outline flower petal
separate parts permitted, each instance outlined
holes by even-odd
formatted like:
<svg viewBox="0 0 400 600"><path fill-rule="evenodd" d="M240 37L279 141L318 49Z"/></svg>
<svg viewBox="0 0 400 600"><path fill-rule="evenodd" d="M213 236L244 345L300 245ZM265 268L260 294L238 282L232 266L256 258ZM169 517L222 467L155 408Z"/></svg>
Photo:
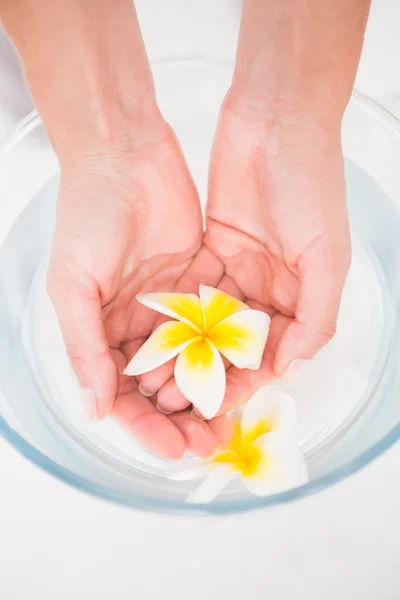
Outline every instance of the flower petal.
<svg viewBox="0 0 400 600"><path fill-rule="evenodd" d="M265 434L271 432L284 434L289 436L293 430L296 420L296 406L292 397L287 393L277 387L271 386L264 386L257 391L250 399L245 406L243 412L241 422L241 427L243 443L246 448L250 447L254 443L256 439Z"/></svg>
<svg viewBox="0 0 400 600"><path fill-rule="evenodd" d="M199 290L200 300L203 308L205 325L206 331L210 331L216 324L228 317L241 311L250 310L247 305L222 291L212 287L201 284Z"/></svg>
<svg viewBox="0 0 400 600"><path fill-rule="evenodd" d="M194 342L184 350L180 354L176 362L174 375L176 383L182 393L202 414L205 418L210 419L216 415L222 403L224 397L226 384L226 375L224 365L221 357L217 350L207 338L203 340Z"/></svg>
<svg viewBox="0 0 400 600"><path fill-rule="evenodd" d="M245 368L257 370L260 366L268 334L270 322L270 318L266 313L256 310L246 310L228 317L216 325L208 334L209 338L219 351L234 365L239 368Z"/></svg>
<svg viewBox="0 0 400 600"><path fill-rule="evenodd" d="M136 297L140 303L149 308L176 319L193 327L199 331L203 331L203 309L199 297L194 294L176 293L150 293L148 294L138 294Z"/></svg>
<svg viewBox="0 0 400 600"><path fill-rule="evenodd" d="M191 461L180 461L180 463L169 468L164 472L165 477L172 480L181 481L196 479L204 476L211 472L216 467L208 462L196 460L198 461L189 460Z"/></svg>
<svg viewBox="0 0 400 600"><path fill-rule="evenodd" d="M232 436L228 445L216 452L216 454L209 460L213 463L227 463L233 465L237 465L244 453L245 449L243 444L240 419L235 416L237 415L230 415L230 420L232 428Z"/></svg>
<svg viewBox="0 0 400 600"><path fill-rule="evenodd" d="M133 357L125 369L124 374L133 376L145 373L154 369L173 358L188 346L194 340L198 339L198 332L186 324L175 321L168 321L159 326Z"/></svg>
<svg viewBox="0 0 400 600"><path fill-rule="evenodd" d="M279 493L299 486L305 484L308 480L308 475L307 466L303 455L299 449L290 438L282 434L275 433L271 433L262 436L255 441L254 446L260 453L261 457L258 468L250 474L246 476L242 475L242 480L251 493L260 496L264 496Z"/></svg>
<svg viewBox="0 0 400 600"><path fill-rule="evenodd" d="M225 465L213 469L209 475L204 480L187 498L186 502L190 503L203 504L211 502L226 486L237 474L231 467Z"/></svg>

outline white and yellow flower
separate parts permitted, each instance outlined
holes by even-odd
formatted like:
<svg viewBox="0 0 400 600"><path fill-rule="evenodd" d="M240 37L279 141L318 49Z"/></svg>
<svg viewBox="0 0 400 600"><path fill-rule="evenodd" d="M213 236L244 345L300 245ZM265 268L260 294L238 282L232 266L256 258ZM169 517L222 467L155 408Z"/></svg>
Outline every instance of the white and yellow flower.
<svg viewBox="0 0 400 600"><path fill-rule="evenodd" d="M221 354L237 367L257 370L260 365L269 330L270 318L265 312L252 310L244 303L217 289L200 284L199 295L179 293L152 293L136 296L139 302L152 309L178 320L165 322L158 327L131 360L125 370L125 374L134 376L148 372L177 356L174 373L176 383L182 394L209 420L216 415L224 398L226 383L226 374Z"/></svg>
<svg viewBox="0 0 400 600"><path fill-rule="evenodd" d="M189 480L206 477L186 501L194 503L207 503L213 500L234 477L240 476L243 483L250 492L258 496L266 496L284 491L306 483L308 479L308 474L305 459L292 437L296 418L295 402L289 395L277 387L267 386L255 393L244 407L241 418L233 415L234 434L230 445L207 461L191 460L185 465L178 465L165 472L168 478L176 480Z"/></svg>

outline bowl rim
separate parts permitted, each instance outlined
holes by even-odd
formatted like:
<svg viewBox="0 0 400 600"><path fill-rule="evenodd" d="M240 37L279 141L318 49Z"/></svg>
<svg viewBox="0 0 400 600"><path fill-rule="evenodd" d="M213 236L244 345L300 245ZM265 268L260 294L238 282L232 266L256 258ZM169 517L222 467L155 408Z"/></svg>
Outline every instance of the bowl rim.
<svg viewBox="0 0 400 600"><path fill-rule="evenodd" d="M111 487L92 483L86 479L59 465L25 440L22 436L13 429L0 414L0 435L21 454L32 463L61 481L77 489L95 497L132 508L153 512L178 514L184 516L240 513L275 506L303 498L331 486L357 472L380 456L400 439L400 422L396 425L381 439L351 461L327 474L291 490L263 498L259 497L206 505L190 504L179 501L149 498L135 493L124 497ZM351 101L376 118L400 140L400 120L390 112L373 100L354 89ZM0 140L0 161L22 139L38 126L42 122L35 109L18 123L15 128ZM154 67L177 62L189 64L216 62L220 64L227 61L232 66L232 57L205 56L199 57L173 57L151 62Z"/></svg>

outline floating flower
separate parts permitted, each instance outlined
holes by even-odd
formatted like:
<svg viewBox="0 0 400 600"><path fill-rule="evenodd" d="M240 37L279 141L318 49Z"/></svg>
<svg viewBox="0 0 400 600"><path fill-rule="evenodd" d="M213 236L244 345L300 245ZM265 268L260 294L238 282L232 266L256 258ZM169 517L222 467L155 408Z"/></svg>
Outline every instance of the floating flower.
<svg viewBox="0 0 400 600"><path fill-rule="evenodd" d="M260 365L268 334L270 319L266 313L256 310L252 310L244 303L217 289L200 284L199 295L179 293L153 293L137 296L137 300L144 305L163 314L177 319L177 321L168 321L160 325L134 356L125 369L125 374L134 376L148 372L177 356L174 373L176 383L182 394L209 420L216 415L224 398L226 383L226 374L221 354L237 367L257 370Z"/></svg>
<svg viewBox="0 0 400 600"><path fill-rule="evenodd" d="M190 480L205 476L204 480L186 501L196 503L207 503L213 500L234 477L240 476L243 483L250 492L258 496L266 496L284 491L306 483L308 479L307 467L303 456L292 437L296 416L295 401L286 393L277 387L267 386L257 391L244 407L241 418L232 415L234 431L232 440L228 446L206 461L192 460L186 464L175 466L165 473L168 478L176 480Z"/></svg>

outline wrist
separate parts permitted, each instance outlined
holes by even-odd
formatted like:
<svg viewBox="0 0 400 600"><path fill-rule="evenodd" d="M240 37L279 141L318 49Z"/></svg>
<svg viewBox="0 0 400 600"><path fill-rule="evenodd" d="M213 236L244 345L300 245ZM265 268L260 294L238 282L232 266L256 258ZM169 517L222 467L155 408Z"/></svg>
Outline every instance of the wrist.
<svg viewBox="0 0 400 600"><path fill-rule="evenodd" d="M57 73L43 73L43 64L39 63L31 66L25 63L25 72L36 106L59 158L78 151L90 153L97 148L124 147L135 141L139 142L157 128L162 119L156 100L152 77L148 64L123 65L118 62L119 58L89 51L81 58L78 68L74 63L73 57L63 57L57 61Z"/></svg>
<svg viewBox="0 0 400 600"><path fill-rule="evenodd" d="M324 2L320 0L303 0L299 1L283 0L277 4L275 0L244 0L235 72L230 94L235 101L236 109L249 110L254 113L278 115L292 119L297 116L306 122L317 123L326 128L337 127L340 123L351 94L361 49L368 11L369 0Z"/></svg>
<svg viewBox="0 0 400 600"><path fill-rule="evenodd" d="M171 136L171 129L169 125L163 118L159 111L155 109L154 114L143 113L141 119L132 118L124 120L124 126L122 130L118 127L118 133L115 128L112 135L105 136L97 133L86 131L84 135L84 143L82 143L83 136L78 133L73 132L63 139L63 144L53 143L60 163L61 169L64 174L69 173L90 172L94 174L104 175L109 170L117 172L124 163L127 173L131 170L135 161L139 163L149 160L168 142Z"/></svg>
<svg viewBox="0 0 400 600"><path fill-rule="evenodd" d="M132 0L65 0L54 2L47 0L22 0L17 3L10 3L4 14L4 23L20 54L29 86L36 106L58 155L62 156L78 149L90 152L96 147L129 144L133 136L139 137L161 119L156 103L153 81Z"/></svg>
<svg viewBox="0 0 400 600"><path fill-rule="evenodd" d="M295 135L299 137L308 136L312 133L316 137L330 137L340 139L343 111L319 101L302 105L297 98L283 97L273 93L269 94L264 88L257 87L253 88L234 81L224 100L221 111L221 115L240 124L257 136L270 137L278 132L286 132L290 135Z"/></svg>
<svg viewBox="0 0 400 600"><path fill-rule="evenodd" d="M352 91L352 80L335 81L335 70L318 68L313 69L309 62L284 50L275 54L273 48L267 50L272 54L267 58L264 53L256 54L251 60L248 56L244 64L238 59L231 87L228 95L237 110L251 110L254 114L277 116L289 119L298 118L310 122L319 123L324 127L334 127L340 123ZM276 56L276 64L271 60L271 56Z"/></svg>
<svg viewBox="0 0 400 600"><path fill-rule="evenodd" d="M42 118L52 144L60 162L67 161L75 157L124 153L144 145L157 136L160 129L164 125L164 121L153 97L139 102L127 110L121 105L121 98L115 93L105 99L92 92L88 94L86 106L83 107L73 99L69 102L64 98L62 102L47 107L37 103L38 111Z"/></svg>
<svg viewBox="0 0 400 600"><path fill-rule="evenodd" d="M259 107L255 110L253 104L249 104L241 95L237 95L235 88L230 88L221 109L217 136L221 135L226 147L239 144L243 155L250 157L261 165L265 160L270 165L279 165L292 175L309 170L318 172L320 164L324 165L331 161L332 165L341 163L342 159L341 130L341 123L335 119L323 120L315 119L315 114L304 115L288 107L284 110Z"/></svg>

